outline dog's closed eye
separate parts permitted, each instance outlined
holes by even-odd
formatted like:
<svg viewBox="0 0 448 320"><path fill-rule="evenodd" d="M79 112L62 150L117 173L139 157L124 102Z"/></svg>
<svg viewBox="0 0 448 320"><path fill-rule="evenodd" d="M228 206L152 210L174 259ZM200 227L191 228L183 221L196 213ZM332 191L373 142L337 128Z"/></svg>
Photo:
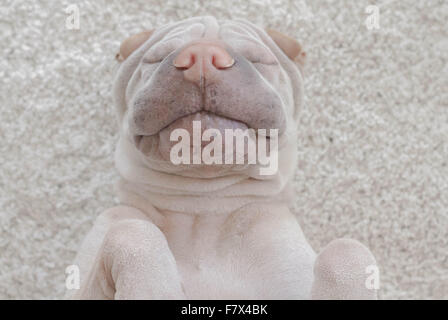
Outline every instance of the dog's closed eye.
<svg viewBox="0 0 448 320"><path fill-rule="evenodd" d="M151 47L148 51L143 58L142 62L150 64L159 63L163 61L167 56L179 48L183 45L183 41L178 38L173 38L168 40L160 42Z"/></svg>
<svg viewBox="0 0 448 320"><path fill-rule="evenodd" d="M240 39L242 40L232 41L232 46L236 52L240 54L252 63L257 64L273 65L277 64L277 60L273 54L272 54L268 48L261 44L256 43L250 40L246 40Z"/></svg>

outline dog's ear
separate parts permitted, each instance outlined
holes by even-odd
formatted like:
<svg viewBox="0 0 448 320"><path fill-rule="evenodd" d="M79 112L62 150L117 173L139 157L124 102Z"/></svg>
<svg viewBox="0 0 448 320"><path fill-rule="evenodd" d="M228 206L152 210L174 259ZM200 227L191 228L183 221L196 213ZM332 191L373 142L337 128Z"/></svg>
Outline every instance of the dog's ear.
<svg viewBox="0 0 448 320"><path fill-rule="evenodd" d="M122 62L144 43L145 41L149 39L154 30L149 30L151 31L144 31L129 37L125 40L123 42L120 47L119 53L116 54L116 59L120 62Z"/></svg>
<svg viewBox="0 0 448 320"><path fill-rule="evenodd" d="M298 41L280 32L271 29L267 29L266 31L268 35L272 38L279 48L292 60L299 64L300 68L304 66L306 58L306 53L304 52L302 47Z"/></svg>

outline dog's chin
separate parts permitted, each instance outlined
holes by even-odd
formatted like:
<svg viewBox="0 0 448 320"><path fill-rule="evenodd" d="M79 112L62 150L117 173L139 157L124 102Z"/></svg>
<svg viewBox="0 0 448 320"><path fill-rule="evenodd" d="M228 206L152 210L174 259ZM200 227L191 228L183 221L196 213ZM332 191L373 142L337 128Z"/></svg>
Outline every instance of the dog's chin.
<svg viewBox="0 0 448 320"><path fill-rule="evenodd" d="M135 136L135 143L137 148L150 160L169 162L176 164L176 160L179 156L185 156L180 152L172 152L173 148L179 149L179 143L188 144L188 150L190 154L188 165L203 170L213 172L225 170L237 166L246 168L246 164L234 165L226 165L226 154L230 152L225 148L232 148L232 163L235 163L235 159L237 152L235 140L230 147L226 138L226 129L234 130L240 129L243 133L248 129L247 125L240 121L227 118L208 112L199 112L183 117L179 118L154 135L142 136ZM211 145L206 147L213 142L217 148L221 148L221 159L220 163L205 163L202 158L200 163L194 163L194 152L199 152L201 155L205 153L210 154L216 159L214 152L210 153ZM242 156L247 157L247 147L245 147ZM215 135L220 135L220 138L216 138ZM174 153L176 159L172 158Z"/></svg>

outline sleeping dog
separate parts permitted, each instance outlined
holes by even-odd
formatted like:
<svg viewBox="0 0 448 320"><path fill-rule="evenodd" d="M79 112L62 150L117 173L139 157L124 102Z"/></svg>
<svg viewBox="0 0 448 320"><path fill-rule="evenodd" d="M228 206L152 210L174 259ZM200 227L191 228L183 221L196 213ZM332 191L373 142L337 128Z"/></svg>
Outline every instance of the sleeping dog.
<svg viewBox="0 0 448 320"><path fill-rule="evenodd" d="M262 29L246 21L223 21L210 17L196 17L137 34L124 41L117 56L120 64L115 78L114 91L120 135L115 155L115 163L121 178L117 190L121 205L108 210L99 216L83 244L75 262L80 268L80 289L67 292L67 297L78 299L376 299L377 287L368 285L369 269L376 266L375 258L366 247L354 240L342 239L333 241L317 255L308 244L295 217L288 208L292 198L290 183L296 167L296 128L303 97L303 80L302 73L305 54L297 41L276 31ZM221 132L225 137L214 145L239 154L244 161L237 163L230 161L207 163L182 161L172 162L173 149L179 141L179 135L173 137L173 132L208 135L205 141L215 141ZM262 174L260 161L248 162L249 147L239 151L225 133L230 129L246 133L249 129L256 133L242 137L245 142L264 141L271 156L276 155L279 167L268 174ZM209 145L202 141L182 151L193 157ZM212 154L217 161L222 155L217 154L218 147Z"/></svg>

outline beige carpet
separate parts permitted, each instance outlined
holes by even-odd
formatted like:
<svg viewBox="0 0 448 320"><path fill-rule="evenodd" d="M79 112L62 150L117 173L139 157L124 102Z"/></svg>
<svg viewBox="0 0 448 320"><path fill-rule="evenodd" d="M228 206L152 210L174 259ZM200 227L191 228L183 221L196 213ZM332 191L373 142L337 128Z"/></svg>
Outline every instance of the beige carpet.
<svg viewBox="0 0 448 320"><path fill-rule="evenodd" d="M382 277L381 297L386 298L448 298L448 5L446 1L301 1L187 1L183 0L135 1L33 1L3 0L0 6L0 246L0 298L61 298L64 289L65 267L71 263L79 244L100 212L115 203L112 186L117 177L113 167L112 157L116 136L113 108L110 95L115 53L120 43L127 35L171 21L197 15L211 14L221 18L243 17L264 26L278 29L300 39L309 55L306 83L306 107L302 110L298 148L300 154L295 184L297 193L296 210L305 232L316 250L335 238L348 237L359 239L371 248L381 265ZM65 28L66 7L72 3L80 5L80 30L69 30ZM380 7L380 30L369 31L365 26L366 8L371 3Z"/></svg>

